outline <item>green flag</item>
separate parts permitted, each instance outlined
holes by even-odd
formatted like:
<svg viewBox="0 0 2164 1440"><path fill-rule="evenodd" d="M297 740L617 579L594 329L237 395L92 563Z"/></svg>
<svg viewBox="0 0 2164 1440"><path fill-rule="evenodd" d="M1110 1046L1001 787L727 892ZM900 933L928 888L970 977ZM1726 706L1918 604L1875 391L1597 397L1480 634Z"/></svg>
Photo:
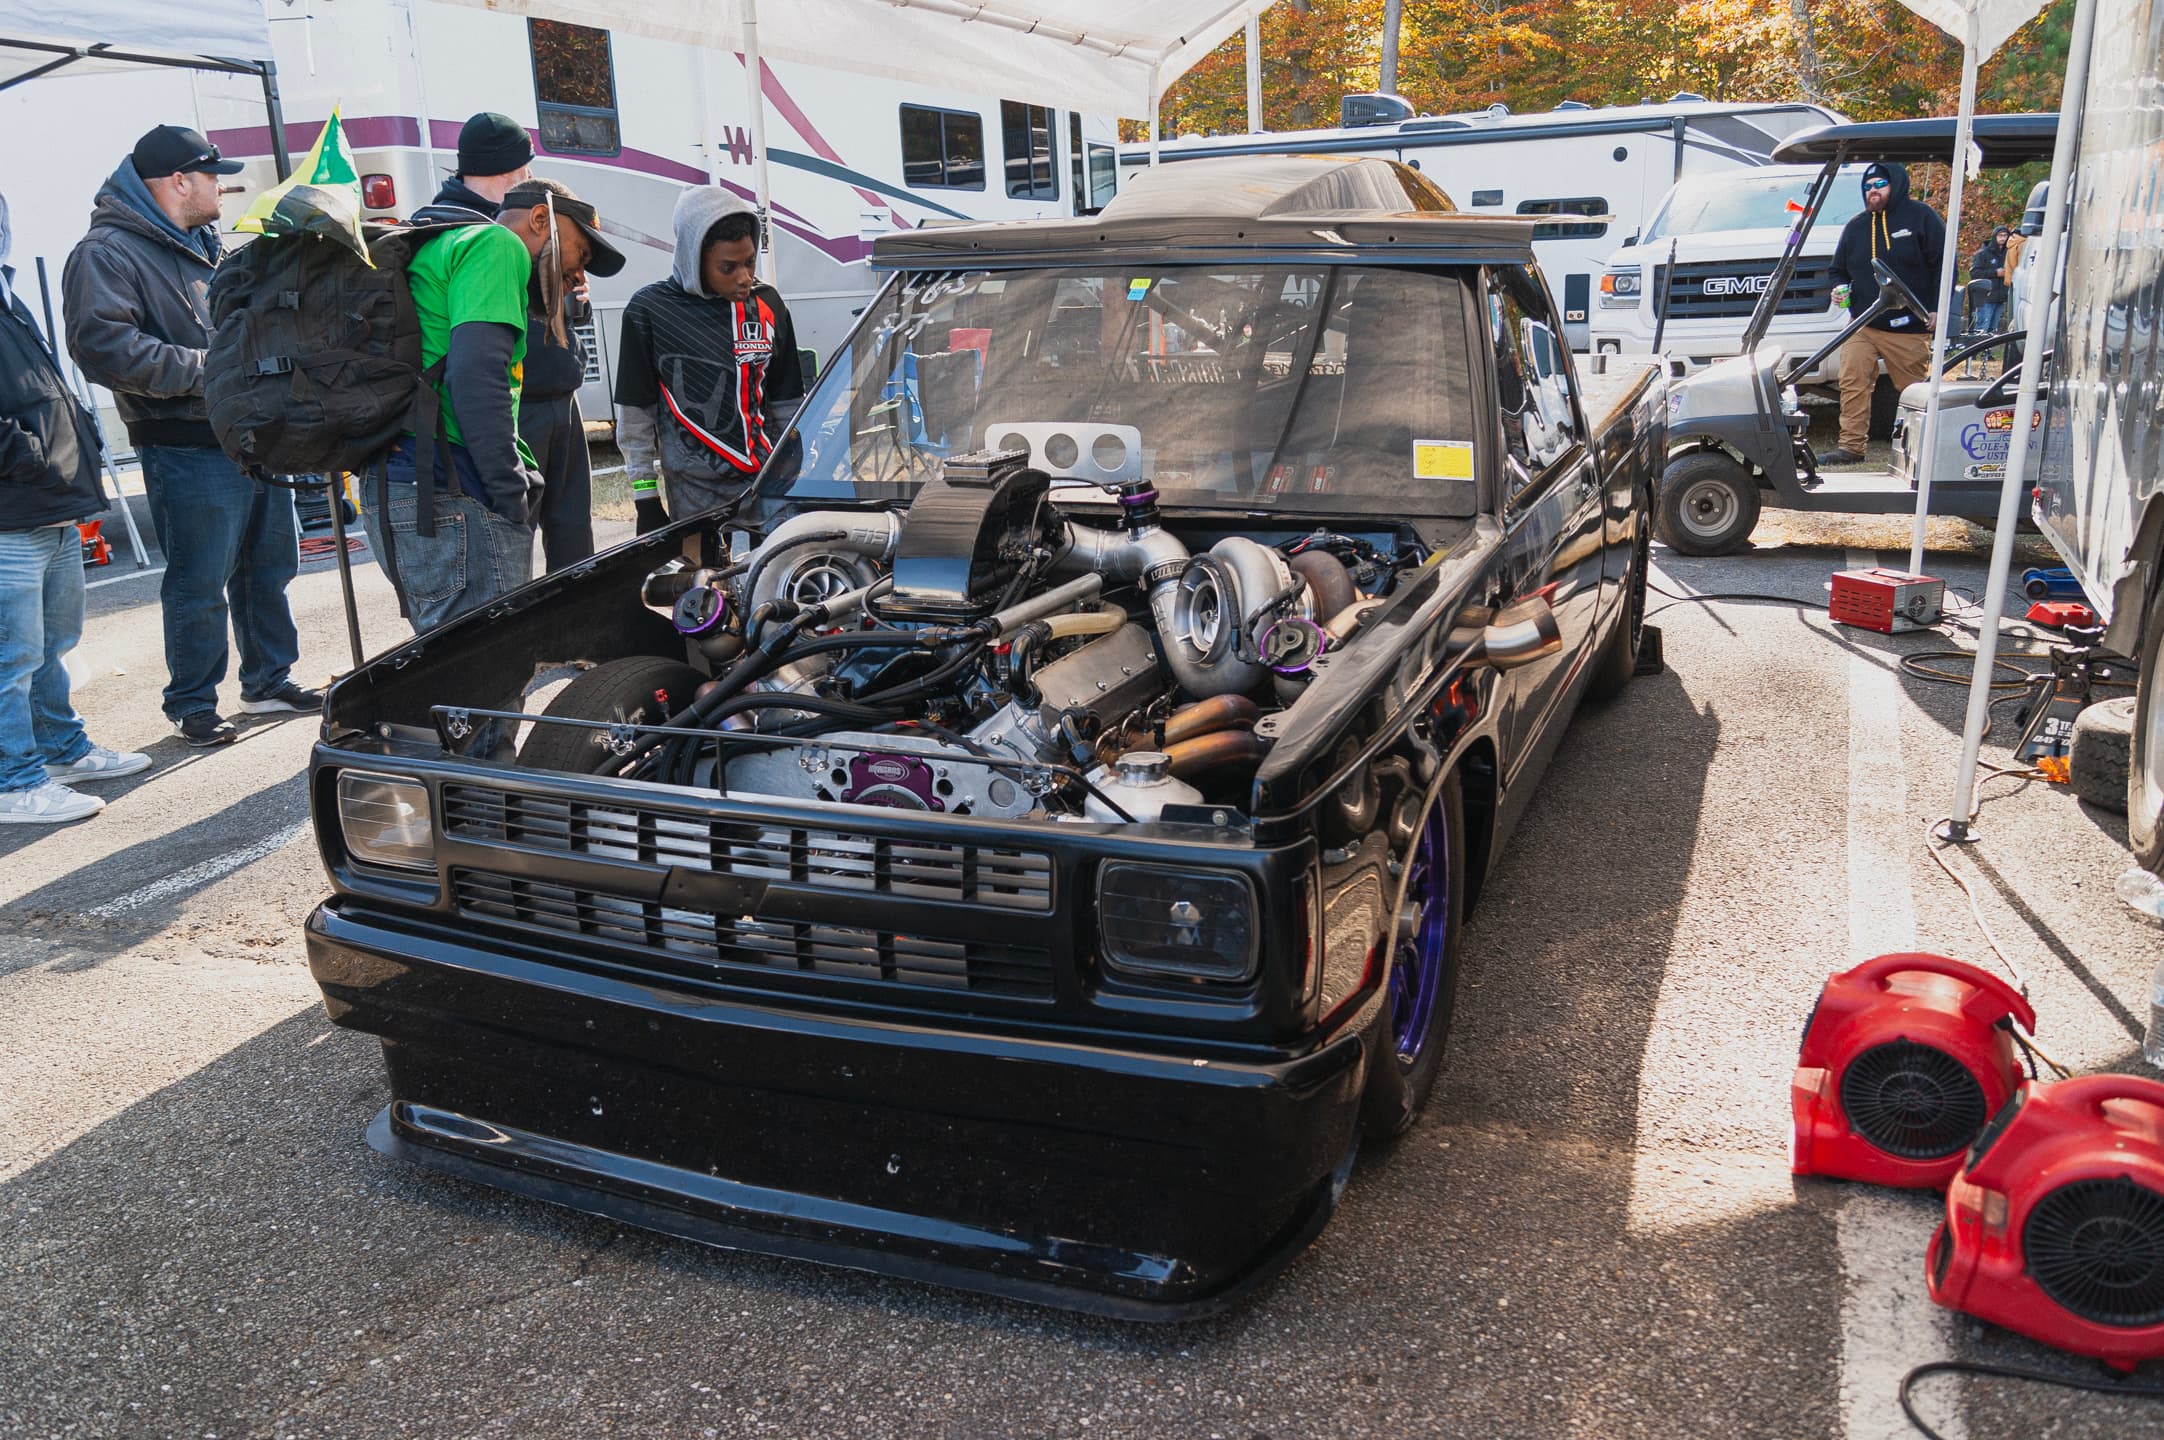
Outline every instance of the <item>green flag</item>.
<svg viewBox="0 0 2164 1440"><path fill-rule="evenodd" d="M362 201L358 170L344 135L340 110L335 107L319 137L290 177L257 196L233 229L272 237L308 233L346 245L369 264L369 251L361 230Z"/></svg>

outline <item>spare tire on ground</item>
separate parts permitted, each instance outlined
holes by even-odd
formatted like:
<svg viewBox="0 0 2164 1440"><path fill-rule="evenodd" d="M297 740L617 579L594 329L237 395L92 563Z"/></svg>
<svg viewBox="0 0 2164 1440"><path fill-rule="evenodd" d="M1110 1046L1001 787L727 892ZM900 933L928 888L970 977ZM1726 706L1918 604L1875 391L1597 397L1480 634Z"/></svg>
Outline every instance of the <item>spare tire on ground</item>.
<svg viewBox="0 0 2164 1440"><path fill-rule="evenodd" d="M627 724L657 724L691 703L695 689L708 677L682 660L653 656L632 656L609 661L581 674L553 697L541 713L548 717ZM582 774L598 771L612 755L604 743L605 732L573 726L535 725L520 748L518 762L524 767Z"/></svg>
<svg viewBox="0 0 2164 1440"><path fill-rule="evenodd" d="M2136 697L2129 696L2090 704L2075 718L2069 758L2069 785L2081 799L2118 814L2128 811L2128 773Z"/></svg>

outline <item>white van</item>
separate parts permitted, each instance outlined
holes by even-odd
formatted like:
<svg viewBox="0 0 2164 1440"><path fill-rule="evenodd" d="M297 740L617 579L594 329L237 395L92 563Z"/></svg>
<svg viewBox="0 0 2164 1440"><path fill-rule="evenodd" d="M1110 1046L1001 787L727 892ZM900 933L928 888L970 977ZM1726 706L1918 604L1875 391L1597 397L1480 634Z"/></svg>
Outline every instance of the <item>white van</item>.
<svg viewBox="0 0 2164 1440"><path fill-rule="evenodd" d="M1687 373L1741 352L1744 331L1778 261L1820 166L1775 166L1687 178L1673 185L1644 230L1608 259L1592 309L1589 326L1595 353L1647 354L1659 330L1662 350ZM1766 338L1787 348L1783 366L1804 359L1838 334L1850 315L1832 304L1831 259L1846 221L1862 209L1860 180L1864 165L1846 167L1834 181ZM1660 291L1673 242L1676 275L1669 293L1665 329L1659 323ZM1805 382L1834 383L1838 353L1826 358Z"/></svg>

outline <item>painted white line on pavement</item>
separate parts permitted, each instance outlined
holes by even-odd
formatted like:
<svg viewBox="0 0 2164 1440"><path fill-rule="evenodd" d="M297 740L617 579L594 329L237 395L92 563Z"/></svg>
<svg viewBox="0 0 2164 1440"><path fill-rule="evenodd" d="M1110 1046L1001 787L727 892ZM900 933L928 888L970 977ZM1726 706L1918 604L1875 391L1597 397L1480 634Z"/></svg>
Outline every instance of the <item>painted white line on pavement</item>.
<svg viewBox="0 0 2164 1440"><path fill-rule="evenodd" d="M1941 1206L1931 1194L1891 1192L1857 1187L1844 1197L1837 1219L1837 1242L1843 1277L1839 1403L1846 1440L1901 1440L1912 1435L1896 1399L1900 1377L1913 1365L1950 1356L1955 1332L1951 1314L1930 1302L1923 1278L1925 1250ZM1849 654L1848 839L1848 964L1888 952L1914 948L1916 928L1907 857L1911 840L1899 724L1906 701L1890 656L1858 648ZM1874 552L1850 549L1847 567L1862 570L1877 564ZM1958 1413L1940 1424L1946 1440L1964 1440L1965 1428Z"/></svg>
<svg viewBox="0 0 2164 1440"><path fill-rule="evenodd" d="M167 567L161 565L144 570L134 571L93 581L86 582L85 589L93 589L140 579L152 578L163 574Z"/></svg>
<svg viewBox="0 0 2164 1440"><path fill-rule="evenodd" d="M313 822L304 819L258 841L163 877L87 911L92 917L111 918L134 911L172 896L202 888L277 851L309 831Z"/></svg>

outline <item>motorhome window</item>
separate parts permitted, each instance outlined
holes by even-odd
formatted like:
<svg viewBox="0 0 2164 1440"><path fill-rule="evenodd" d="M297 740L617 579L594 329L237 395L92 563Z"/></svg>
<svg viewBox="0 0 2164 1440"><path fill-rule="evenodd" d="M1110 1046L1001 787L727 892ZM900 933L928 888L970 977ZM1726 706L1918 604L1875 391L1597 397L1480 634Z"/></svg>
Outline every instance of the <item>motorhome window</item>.
<svg viewBox="0 0 2164 1440"><path fill-rule="evenodd" d="M1010 101L1001 101L1007 193L1011 198L1049 200L1058 199L1058 182L1054 167L1052 137L1052 112L1049 108Z"/></svg>
<svg viewBox="0 0 2164 1440"><path fill-rule="evenodd" d="M1118 164L1116 151L1113 146L1091 144L1088 149L1089 213L1100 211L1117 196Z"/></svg>
<svg viewBox="0 0 2164 1440"><path fill-rule="evenodd" d="M1085 169L1086 162L1081 115L1077 112L1069 112L1070 193L1076 214L1092 213L1086 208L1088 192Z"/></svg>
<svg viewBox="0 0 2164 1440"><path fill-rule="evenodd" d="M942 188L982 190L985 184L982 117L975 113L906 105L899 107L905 184L911 188Z"/></svg>
<svg viewBox="0 0 2164 1440"><path fill-rule="evenodd" d="M534 18L528 22L542 150L557 153L614 156L622 151L608 30Z"/></svg>
<svg viewBox="0 0 2164 1440"><path fill-rule="evenodd" d="M1533 240L1599 238L1606 235L1609 227L1609 203L1598 196L1573 198L1522 201L1515 209L1519 215L1568 215L1598 217L1592 221L1536 223Z"/></svg>
<svg viewBox="0 0 2164 1440"><path fill-rule="evenodd" d="M1638 242L1643 245L1674 236L1744 230L1788 230L1795 224L1818 170L1797 166L1773 174L1737 172L1680 181L1673 188ZM1838 235L1841 227L1863 208L1860 183L1864 166L1845 166L1834 182L1818 217L1814 233Z"/></svg>
<svg viewBox="0 0 2164 1440"><path fill-rule="evenodd" d="M877 297L848 344L832 357L762 484L763 502L903 500L953 453L1021 442L1053 477L1061 504L1112 507L1107 481L1147 477L1167 504L1183 508L1468 517L1478 510L1475 482L1436 473L1434 456L1475 445L1486 433L1467 363L1466 269L1236 263L906 274Z"/></svg>

